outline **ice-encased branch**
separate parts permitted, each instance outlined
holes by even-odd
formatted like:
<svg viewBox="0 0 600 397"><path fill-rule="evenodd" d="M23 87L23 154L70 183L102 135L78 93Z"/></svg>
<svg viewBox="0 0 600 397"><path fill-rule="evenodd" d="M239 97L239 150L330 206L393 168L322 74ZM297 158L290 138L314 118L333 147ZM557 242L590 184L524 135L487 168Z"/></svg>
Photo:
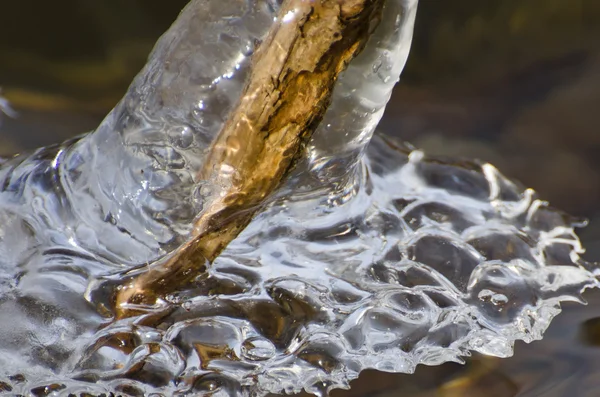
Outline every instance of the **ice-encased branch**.
<svg viewBox="0 0 600 397"><path fill-rule="evenodd" d="M253 58L251 72L239 102L212 145L199 179L210 179L223 190L210 202L196 223L192 239L146 272L127 282L119 291L117 297L117 312L120 317L136 314L136 305L154 303L157 298L188 284L205 268L206 261L212 261L248 224L267 198L280 184L289 172L303 147L317 127L329 105L336 80L351 60L359 54L380 18L384 0L322 0L318 2L299 0L286 0L281 8L279 16Z"/></svg>

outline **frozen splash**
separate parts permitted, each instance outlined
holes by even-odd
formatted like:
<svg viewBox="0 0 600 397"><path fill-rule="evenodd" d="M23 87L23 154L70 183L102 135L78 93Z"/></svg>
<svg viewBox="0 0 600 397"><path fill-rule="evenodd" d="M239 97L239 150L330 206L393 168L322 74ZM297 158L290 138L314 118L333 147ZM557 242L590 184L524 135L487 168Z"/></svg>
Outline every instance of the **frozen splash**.
<svg viewBox="0 0 600 397"><path fill-rule="evenodd" d="M459 359L473 351L504 357L511 354L514 340L537 340L558 312L560 301L579 300L583 289L596 286L595 269L577 256L582 250L573 229L577 223L511 182L490 165L429 158L421 152L376 136L365 149L407 56L416 2L388 0L382 23L364 51L340 79L333 104L307 150L306 157L269 205L196 281L194 287L168 297L145 315L113 322L111 288L125 272L161 257L184 240L192 221L210 195L210 181L194 181L209 143L220 129L241 90L255 43L265 34L278 10L277 1L193 1L158 43L149 62L122 101L95 132L79 139L10 160L0 170L0 392L37 396L102 395L260 395L305 390L315 393L346 386L365 368L411 373L418 364L434 365Z"/></svg>
<svg viewBox="0 0 600 397"><path fill-rule="evenodd" d="M3 258L21 252L19 274L5 263L0 309L2 342L0 361L6 389L26 395L52 395L120 393L127 395L203 395L206 391L218 395L261 395L267 392L321 391L345 386L365 368L396 372L412 372L417 364L435 365L448 361L458 361L472 350L503 357L511 355L514 340L537 340L558 312L560 301L579 300L582 289L598 285L588 267L577 255L581 250L570 219L509 182L489 164L453 163L425 157L422 152L391 145L376 135L356 176L356 191L352 199L341 204L331 200L333 189L291 197L282 195L238 237L198 281L195 288L170 297L154 314L115 322L88 304L83 295L89 279L110 272L116 265L64 241L40 240L45 231L21 216L4 214L5 231L2 242Z"/></svg>

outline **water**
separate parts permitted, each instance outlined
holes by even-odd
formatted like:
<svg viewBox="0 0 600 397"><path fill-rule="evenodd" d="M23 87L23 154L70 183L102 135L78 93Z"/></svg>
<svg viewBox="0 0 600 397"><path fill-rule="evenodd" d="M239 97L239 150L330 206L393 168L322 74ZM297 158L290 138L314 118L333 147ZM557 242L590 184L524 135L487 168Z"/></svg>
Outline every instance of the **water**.
<svg viewBox="0 0 600 397"><path fill-rule="evenodd" d="M13 394L52 395L117 393L131 395L176 394L257 395L305 390L315 393L346 386L363 369L411 373L418 364L436 365L448 361L459 361L471 351L503 357L511 355L514 340L538 340L564 301L579 301L582 290L596 285L595 268L578 257L581 247L572 229L578 222L549 207L532 192L507 180L491 165L429 158L418 150L371 135L407 55L415 2L388 2L385 17L366 49L339 81L333 103L295 172L267 207L198 279L192 288L167 296L145 315L114 321L112 295L115 284L130 270L151 263L184 242L194 218L220 187L194 180L208 146L224 122L242 88L256 40L264 36L278 10L277 2L195 2L190 5L158 44L150 60L119 105L93 134L5 162L0 172L2 232L1 242L0 325L0 387Z"/></svg>

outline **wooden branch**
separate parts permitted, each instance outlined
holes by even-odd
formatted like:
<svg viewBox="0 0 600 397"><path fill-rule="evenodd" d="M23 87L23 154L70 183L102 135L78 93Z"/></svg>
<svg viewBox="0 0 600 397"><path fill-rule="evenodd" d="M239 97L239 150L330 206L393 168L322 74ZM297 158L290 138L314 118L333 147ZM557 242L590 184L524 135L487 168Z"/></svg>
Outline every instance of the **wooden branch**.
<svg viewBox="0 0 600 397"><path fill-rule="evenodd" d="M282 6L279 17L254 55L251 71L239 103L213 144L198 179L211 181L222 189L209 203L195 224L193 237L184 245L142 274L122 285L116 297L117 317L136 315L135 305L155 303L158 298L190 284L248 224L264 203L266 198L277 188L289 173L307 141L320 122L329 105L335 82L347 65L363 48L374 26L379 20L384 0L285 0Z"/></svg>

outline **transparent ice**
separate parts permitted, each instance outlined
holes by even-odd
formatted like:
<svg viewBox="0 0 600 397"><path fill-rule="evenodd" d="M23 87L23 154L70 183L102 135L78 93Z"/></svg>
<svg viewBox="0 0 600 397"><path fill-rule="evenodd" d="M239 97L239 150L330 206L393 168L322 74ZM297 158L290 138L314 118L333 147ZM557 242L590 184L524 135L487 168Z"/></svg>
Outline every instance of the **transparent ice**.
<svg viewBox="0 0 600 397"><path fill-rule="evenodd" d="M0 392L37 396L102 395L258 395L306 390L315 394L346 386L365 368L411 373L418 364L436 365L448 361L459 361L471 351L503 357L511 355L514 340L538 340L560 308L560 301L580 300L583 289L597 286L595 267L579 258L582 248L574 231L577 222L538 199L533 192L508 180L489 164L430 158L420 151L372 133L408 55L417 0L387 0L381 22L363 53L353 62L336 85L334 101L294 173L250 225L197 280L194 288L168 296L147 314L114 322L111 293L126 272L152 263L185 241L194 219L220 187L195 178L212 139L216 136L241 92L253 52L279 13L276 0L193 0L158 44L124 98L94 132L62 144L8 160L0 171Z"/></svg>
<svg viewBox="0 0 600 397"><path fill-rule="evenodd" d="M13 118L17 117L17 113L12 107L7 99L2 96L2 89L0 86L0 126L2 125L3 117L7 116Z"/></svg>

